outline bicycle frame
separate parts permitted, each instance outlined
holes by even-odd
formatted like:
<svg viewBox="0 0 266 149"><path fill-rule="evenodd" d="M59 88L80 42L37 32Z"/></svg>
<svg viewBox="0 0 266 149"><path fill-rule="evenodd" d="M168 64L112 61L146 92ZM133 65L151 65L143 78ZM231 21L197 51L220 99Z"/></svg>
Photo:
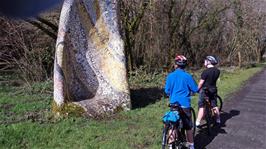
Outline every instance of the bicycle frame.
<svg viewBox="0 0 266 149"><path fill-rule="evenodd" d="M214 108L212 106L210 101L208 97L206 96L204 99L205 110L207 110L207 107L210 112L211 110L211 117L214 116L215 116Z"/></svg>
<svg viewBox="0 0 266 149"><path fill-rule="evenodd" d="M214 124L214 122L216 118L216 113L214 107L212 107L211 102L208 95L209 94L208 92L208 88L204 88L204 93L205 93L204 97L204 101L203 101L205 109L204 112L204 116L206 120L208 133L210 136L211 132L211 124ZM216 98L219 96L216 94L215 93L214 98ZM220 100L221 104L223 103Z"/></svg>

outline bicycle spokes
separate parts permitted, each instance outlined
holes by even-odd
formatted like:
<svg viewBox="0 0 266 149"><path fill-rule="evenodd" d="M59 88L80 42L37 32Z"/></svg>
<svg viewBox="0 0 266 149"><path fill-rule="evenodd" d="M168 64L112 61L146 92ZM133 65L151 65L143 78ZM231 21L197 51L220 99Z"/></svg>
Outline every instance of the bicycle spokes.
<svg viewBox="0 0 266 149"><path fill-rule="evenodd" d="M169 136L167 142L168 140L168 144L171 144L175 142L176 138L176 132L175 128L171 129L170 129L168 133L169 133L168 136Z"/></svg>

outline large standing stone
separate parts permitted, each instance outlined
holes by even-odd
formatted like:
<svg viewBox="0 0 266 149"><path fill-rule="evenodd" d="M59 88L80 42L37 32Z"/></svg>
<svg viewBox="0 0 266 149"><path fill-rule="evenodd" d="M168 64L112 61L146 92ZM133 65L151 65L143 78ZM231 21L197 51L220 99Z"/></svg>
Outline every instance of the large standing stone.
<svg viewBox="0 0 266 149"><path fill-rule="evenodd" d="M130 108L130 100L128 84L126 73L124 47L119 31L117 11L117 4L116 0L65 0L62 8L59 25L58 39L57 40L56 47L54 73L54 99L57 105L60 106L67 102L72 102L84 108L88 116L93 116L93 117L104 114L112 113L118 110L125 110Z"/></svg>

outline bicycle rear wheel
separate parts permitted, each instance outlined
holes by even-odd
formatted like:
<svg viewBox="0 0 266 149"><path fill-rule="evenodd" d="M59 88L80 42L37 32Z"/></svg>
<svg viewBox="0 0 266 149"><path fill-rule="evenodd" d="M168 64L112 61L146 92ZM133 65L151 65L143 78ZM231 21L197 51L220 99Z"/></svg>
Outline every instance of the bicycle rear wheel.
<svg viewBox="0 0 266 149"><path fill-rule="evenodd" d="M205 113L206 111L205 116L207 128L207 131L208 135L211 135L211 121L212 117L211 114L211 109L208 109L210 108L206 106L205 109Z"/></svg>
<svg viewBox="0 0 266 149"><path fill-rule="evenodd" d="M175 149L175 142L174 142L170 144L168 143L170 135L168 134L170 134L169 131L172 130L173 132L173 126L171 129L170 124L164 124L163 132L162 139L162 149ZM170 146L171 144L171 148Z"/></svg>
<svg viewBox="0 0 266 149"><path fill-rule="evenodd" d="M168 138L168 132L169 126L166 124L164 124L163 132L162 137L162 149L166 149L167 144L168 140L167 142Z"/></svg>
<svg viewBox="0 0 266 149"><path fill-rule="evenodd" d="M193 133L193 137L195 137L196 125L196 117L195 110L191 107L192 123L193 129L192 127L193 131L192 129Z"/></svg>
<svg viewBox="0 0 266 149"><path fill-rule="evenodd" d="M223 106L223 102L221 97L219 95L215 96L217 97L217 105L219 109L219 111L222 111Z"/></svg>

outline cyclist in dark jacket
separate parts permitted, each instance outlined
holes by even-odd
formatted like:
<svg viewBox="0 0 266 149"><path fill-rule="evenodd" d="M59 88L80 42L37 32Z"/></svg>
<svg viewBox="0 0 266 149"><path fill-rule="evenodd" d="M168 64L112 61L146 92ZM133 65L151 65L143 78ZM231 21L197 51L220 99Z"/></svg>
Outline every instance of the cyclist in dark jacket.
<svg viewBox="0 0 266 149"><path fill-rule="evenodd" d="M189 144L189 149L194 149L194 143L193 138L191 114L190 107L191 107L190 100L191 92L195 93L198 91L198 87L192 76L188 73L184 71L184 69L187 64L187 59L182 55L177 55L175 59L175 71L174 71L167 76L167 78L165 86L165 92L170 98L170 104L179 104L187 116L185 118L181 116L184 125L183 125L186 130L187 140Z"/></svg>
<svg viewBox="0 0 266 149"><path fill-rule="evenodd" d="M213 56L208 56L205 58L204 65L207 68L202 72L200 81L198 85L198 88L200 92L199 96L199 100L198 104L199 108L198 115L196 122L196 126L200 126L200 122L204 114L203 101L205 96L208 96L211 102L211 104L214 109L214 111L216 115L216 123L220 124L220 115L219 110L217 106L217 99L215 98L215 94L217 94L217 88L216 84L217 80L218 79L220 74L220 70L216 67L215 66L218 62L216 58ZM210 94L206 95L205 94L202 88L207 88L209 93Z"/></svg>

